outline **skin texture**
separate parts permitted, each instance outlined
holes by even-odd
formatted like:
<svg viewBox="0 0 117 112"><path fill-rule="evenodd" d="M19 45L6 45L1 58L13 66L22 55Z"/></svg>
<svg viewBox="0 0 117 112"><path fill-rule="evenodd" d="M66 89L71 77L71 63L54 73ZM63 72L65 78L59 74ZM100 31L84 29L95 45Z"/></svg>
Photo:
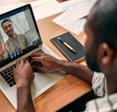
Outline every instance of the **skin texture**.
<svg viewBox="0 0 117 112"><path fill-rule="evenodd" d="M32 55L32 62L31 62L33 69L33 71L40 72L60 72L62 71L66 73L67 74L73 74L81 78L86 81L87 81L90 85L92 80L93 74L93 72L89 70L86 66L76 64L76 63L64 61L63 60L59 60L51 56L46 54L41 51L40 51L36 52L36 53Z"/></svg>
<svg viewBox="0 0 117 112"><path fill-rule="evenodd" d="M17 92L17 112L33 112L35 111L34 108L31 95L31 84L34 78L34 76L31 66L29 62L24 60L21 60L17 62L16 67L16 69L15 67L13 71L15 82L16 82Z"/></svg>

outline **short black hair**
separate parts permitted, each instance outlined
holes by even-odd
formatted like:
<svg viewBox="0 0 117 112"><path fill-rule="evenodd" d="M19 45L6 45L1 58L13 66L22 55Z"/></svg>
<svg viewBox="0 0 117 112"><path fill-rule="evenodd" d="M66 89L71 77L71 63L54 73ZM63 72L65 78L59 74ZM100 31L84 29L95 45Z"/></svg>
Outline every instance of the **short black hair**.
<svg viewBox="0 0 117 112"><path fill-rule="evenodd" d="M11 20L7 18L8 19L4 19L1 23L2 28L3 28L3 24L8 21L11 22L13 22Z"/></svg>
<svg viewBox="0 0 117 112"><path fill-rule="evenodd" d="M99 44L104 42L108 44L113 50L117 52L117 0L98 0L93 7L87 19L86 27L87 25L91 30L94 36L95 36L94 40L96 45L100 45Z"/></svg>

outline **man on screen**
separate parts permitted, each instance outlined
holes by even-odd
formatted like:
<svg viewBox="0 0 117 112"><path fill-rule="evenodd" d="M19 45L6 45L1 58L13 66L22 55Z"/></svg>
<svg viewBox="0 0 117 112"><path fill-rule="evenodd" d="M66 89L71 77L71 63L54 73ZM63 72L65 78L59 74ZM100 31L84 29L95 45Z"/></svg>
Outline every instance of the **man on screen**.
<svg viewBox="0 0 117 112"><path fill-rule="evenodd" d="M12 26L12 21L10 19L6 19L2 21L1 25L5 33L7 34L8 38L8 39L5 44L5 49L6 53L4 54L6 59L8 56L12 56L17 54L18 53L19 53L28 46L29 43L28 42L25 36L26 35L20 34L16 34L14 31L13 24Z"/></svg>

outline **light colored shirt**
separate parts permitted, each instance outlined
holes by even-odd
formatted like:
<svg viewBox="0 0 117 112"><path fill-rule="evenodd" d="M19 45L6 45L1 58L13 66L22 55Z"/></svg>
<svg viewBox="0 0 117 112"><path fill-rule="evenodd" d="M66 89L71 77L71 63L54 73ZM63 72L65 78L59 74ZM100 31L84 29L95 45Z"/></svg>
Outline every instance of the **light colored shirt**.
<svg viewBox="0 0 117 112"><path fill-rule="evenodd" d="M107 94L107 88L106 79L103 73L100 73L94 72L94 75L92 81L92 88L95 94L100 97L105 96L103 95Z"/></svg>
<svg viewBox="0 0 117 112"><path fill-rule="evenodd" d="M87 103L85 112L117 112L117 93L113 94L111 94L111 95L100 98L98 98L94 100L92 100Z"/></svg>
<svg viewBox="0 0 117 112"><path fill-rule="evenodd" d="M12 40L8 39L5 44L5 50L4 57L5 59L10 56L14 55L20 52L24 49L28 47L30 45L25 36L26 35L19 34L15 34Z"/></svg>
<svg viewBox="0 0 117 112"><path fill-rule="evenodd" d="M92 87L94 91L94 92L96 95L101 97L102 98L98 98L90 101L86 104L86 108L85 112L113 112L117 111L117 93L113 94L112 94L108 96L107 91L107 86L106 79L103 73L96 73L95 71L92 81Z"/></svg>

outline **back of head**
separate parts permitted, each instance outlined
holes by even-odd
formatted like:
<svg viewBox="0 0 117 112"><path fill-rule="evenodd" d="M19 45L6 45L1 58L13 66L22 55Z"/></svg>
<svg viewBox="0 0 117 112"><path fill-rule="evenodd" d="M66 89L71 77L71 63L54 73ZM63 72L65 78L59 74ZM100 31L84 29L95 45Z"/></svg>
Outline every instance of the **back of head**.
<svg viewBox="0 0 117 112"><path fill-rule="evenodd" d="M117 51L117 0L98 0L92 9L89 16L87 20L87 25L91 30L94 36L94 39L97 45L98 45L103 42L107 43L109 47L111 47L116 53Z"/></svg>

